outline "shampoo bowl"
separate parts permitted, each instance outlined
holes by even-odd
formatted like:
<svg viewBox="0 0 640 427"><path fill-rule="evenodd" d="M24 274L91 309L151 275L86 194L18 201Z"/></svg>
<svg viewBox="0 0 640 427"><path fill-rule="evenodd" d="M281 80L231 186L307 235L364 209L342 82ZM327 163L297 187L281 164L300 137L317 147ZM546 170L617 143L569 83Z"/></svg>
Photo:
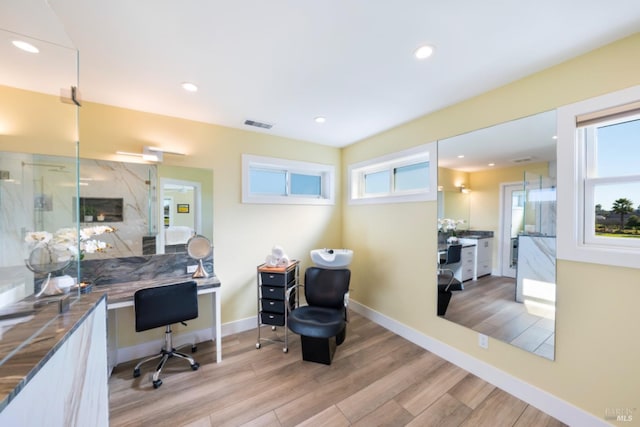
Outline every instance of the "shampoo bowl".
<svg viewBox="0 0 640 427"><path fill-rule="evenodd" d="M329 269L339 269L348 267L352 261L353 255L353 251L349 249L328 249L315 249L310 251L310 256L312 261L317 267Z"/></svg>

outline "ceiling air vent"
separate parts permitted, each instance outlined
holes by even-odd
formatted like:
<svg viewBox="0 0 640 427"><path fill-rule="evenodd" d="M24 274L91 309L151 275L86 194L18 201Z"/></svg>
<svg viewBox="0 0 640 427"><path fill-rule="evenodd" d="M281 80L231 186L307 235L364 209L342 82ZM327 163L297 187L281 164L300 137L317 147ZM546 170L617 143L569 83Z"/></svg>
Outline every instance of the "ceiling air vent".
<svg viewBox="0 0 640 427"><path fill-rule="evenodd" d="M533 160L533 158L529 156L525 157L523 157L510 160L512 161L510 162L516 163L520 163L529 162Z"/></svg>
<svg viewBox="0 0 640 427"><path fill-rule="evenodd" d="M244 123L245 125L257 127L267 129L271 129L273 125L272 124L264 123L252 120L245 120Z"/></svg>

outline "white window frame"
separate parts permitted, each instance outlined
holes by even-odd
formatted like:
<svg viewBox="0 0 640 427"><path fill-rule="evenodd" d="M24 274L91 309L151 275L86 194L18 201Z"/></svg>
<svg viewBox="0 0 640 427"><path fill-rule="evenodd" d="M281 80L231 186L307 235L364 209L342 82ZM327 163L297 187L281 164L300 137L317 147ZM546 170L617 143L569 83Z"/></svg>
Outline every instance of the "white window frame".
<svg viewBox="0 0 640 427"><path fill-rule="evenodd" d="M576 125L577 118L586 114L634 102L640 100L640 86L633 87L558 108L558 190L557 204L558 212L557 258L565 260L634 268L640 268L638 261L640 249L621 242L623 239L592 238L588 236L586 224L592 224L593 217L586 207L592 202L590 189L596 181L585 180L585 159L587 154L578 139L582 131Z"/></svg>
<svg viewBox="0 0 640 427"><path fill-rule="evenodd" d="M376 158L348 165L348 204L374 204L431 201L437 200L437 141L415 147ZM364 191L364 179L365 175L386 170L390 170L391 180L393 179L393 170L396 168L415 164L424 162L429 162L429 188L403 191L394 191L393 180L391 184L389 193L366 195Z"/></svg>
<svg viewBox="0 0 640 427"><path fill-rule="evenodd" d="M252 155L246 154L242 154L242 203L269 204L294 204L317 205L331 205L335 204L335 167L331 165ZM266 170L283 171L287 172L287 189L291 188L288 177L292 174L315 175L321 177L321 196L299 195L284 194L286 195L255 194L250 192L250 171L254 168Z"/></svg>

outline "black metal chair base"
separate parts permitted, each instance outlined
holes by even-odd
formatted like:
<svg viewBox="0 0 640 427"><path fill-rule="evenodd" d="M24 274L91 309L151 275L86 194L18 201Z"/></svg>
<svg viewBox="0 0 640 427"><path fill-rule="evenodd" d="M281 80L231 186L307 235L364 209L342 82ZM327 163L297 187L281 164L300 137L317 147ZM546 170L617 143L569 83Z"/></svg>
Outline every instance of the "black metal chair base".
<svg viewBox="0 0 640 427"><path fill-rule="evenodd" d="M305 336L301 336L302 352L302 360L330 365L336 349L336 337L324 338L318 338Z"/></svg>

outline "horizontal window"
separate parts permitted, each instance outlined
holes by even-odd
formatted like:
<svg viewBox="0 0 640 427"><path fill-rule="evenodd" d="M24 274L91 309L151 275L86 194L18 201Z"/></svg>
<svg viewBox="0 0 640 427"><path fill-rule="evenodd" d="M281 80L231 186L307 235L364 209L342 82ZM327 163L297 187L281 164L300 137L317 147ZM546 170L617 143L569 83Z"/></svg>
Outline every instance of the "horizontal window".
<svg viewBox="0 0 640 427"><path fill-rule="evenodd" d="M436 178L437 168L431 166L435 158L435 143L430 143L404 151L390 154L382 157L350 165L348 170L349 182L349 202L353 204L370 203L389 203L419 201L436 200L438 192L434 189Z"/></svg>
<svg viewBox="0 0 640 427"><path fill-rule="evenodd" d="M243 203L301 204L334 204L334 167L329 165L249 155L243 155Z"/></svg>

